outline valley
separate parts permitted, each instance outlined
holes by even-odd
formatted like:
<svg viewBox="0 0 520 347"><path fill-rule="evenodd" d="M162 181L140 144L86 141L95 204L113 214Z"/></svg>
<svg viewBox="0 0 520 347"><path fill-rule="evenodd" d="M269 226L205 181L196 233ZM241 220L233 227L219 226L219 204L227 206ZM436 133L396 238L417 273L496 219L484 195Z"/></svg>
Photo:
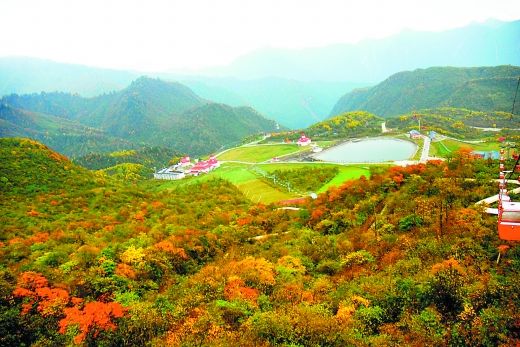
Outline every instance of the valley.
<svg viewBox="0 0 520 347"><path fill-rule="evenodd" d="M498 0L492 4L432 2L415 6L405 2L276 2L138 2L104 3L79 1L60 3L25 0L0 3L0 31L8 33L0 46L0 346L43 347L68 346L138 347L247 346L270 347L417 346L520 346L520 116L518 110L520 99L520 10L508 3L501 20L484 20L504 5Z"/></svg>

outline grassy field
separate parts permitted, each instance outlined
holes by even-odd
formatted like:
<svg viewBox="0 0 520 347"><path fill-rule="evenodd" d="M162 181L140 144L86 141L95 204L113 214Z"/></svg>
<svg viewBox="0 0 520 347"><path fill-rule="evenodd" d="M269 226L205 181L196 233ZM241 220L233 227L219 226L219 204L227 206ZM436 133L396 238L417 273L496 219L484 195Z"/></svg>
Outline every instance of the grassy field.
<svg viewBox="0 0 520 347"><path fill-rule="evenodd" d="M218 156L218 159L222 161L239 161L256 163L265 161L273 158L274 157L279 157L290 154L294 154L309 149L299 147L295 144L279 144L275 145L267 145L245 146L232 149Z"/></svg>
<svg viewBox="0 0 520 347"><path fill-rule="evenodd" d="M338 174L330 181L321 187L318 191L320 193L324 192L332 186L339 186L348 180L356 179L364 175L366 178L370 177L370 170L368 166L358 167L360 166L350 166L329 164L311 163L313 164L305 163L300 164L296 163L280 163L278 164L265 164L259 165L260 168L268 172L271 172L277 170L292 170L312 166L312 167L333 166L337 167L339 170Z"/></svg>
<svg viewBox="0 0 520 347"><path fill-rule="evenodd" d="M236 184L237 188L253 202L261 202L265 204L268 204L297 197L297 196L284 191L279 190L270 185L264 181L257 178L249 181Z"/></svg>
<svg viewBox="0 0 520 347"><path fill-rule="evenodd" d="M338 174L334 178L319 189L317 193L321 193L327 191L330 187L335 186L341 186L345 181L359 178L363 175L368 178L370 177L370 171L367 167L343 166L342 165Z"/></svg>
<svg viewBox="0 0 520 347"><path fill-rule="evenodd" d="M443 139L445 140L432 142L430 149L430 155L432 156L445 157L451 153L456 151L461 148L465 147L477 151L486 151L499 150L499 142L472 143L466 143L451 139Z"/></svg>

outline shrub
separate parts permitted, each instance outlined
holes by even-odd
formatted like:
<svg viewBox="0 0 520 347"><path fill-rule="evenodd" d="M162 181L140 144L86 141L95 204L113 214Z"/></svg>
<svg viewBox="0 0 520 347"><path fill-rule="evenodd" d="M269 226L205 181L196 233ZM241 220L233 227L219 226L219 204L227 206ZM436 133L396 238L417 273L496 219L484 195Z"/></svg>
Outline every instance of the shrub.
<svg viewBox="0 0 520 347"><path fill-rule="evenodd" d="M410 214L410 215L400 219L398 224L399 226L399 230L402 231L409 231L415 227L417 226L421 226L423 223L423 221L421 217L414 214Z"/></svg>

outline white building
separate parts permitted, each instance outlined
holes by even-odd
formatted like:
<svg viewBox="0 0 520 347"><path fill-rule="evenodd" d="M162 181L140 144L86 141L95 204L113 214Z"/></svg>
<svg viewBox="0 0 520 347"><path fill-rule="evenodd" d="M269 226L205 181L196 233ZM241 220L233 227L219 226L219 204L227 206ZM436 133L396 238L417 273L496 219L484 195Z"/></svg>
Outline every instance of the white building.
<svg viewBox="0 0 520 347"><path fill-rule="evenodd" d="M185 177L185 175L184 171L178 170L177 171L177 166L172 166L174 167L165 168L153 174L155 179L172 180L176 180L181 179Z"/></svg>

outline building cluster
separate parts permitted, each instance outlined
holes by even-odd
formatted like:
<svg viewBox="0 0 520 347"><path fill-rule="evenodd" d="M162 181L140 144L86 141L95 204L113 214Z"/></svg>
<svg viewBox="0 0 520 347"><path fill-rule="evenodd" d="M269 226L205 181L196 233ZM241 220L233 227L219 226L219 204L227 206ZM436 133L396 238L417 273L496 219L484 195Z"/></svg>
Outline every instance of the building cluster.
<svg viewBox="0 0 520 347"><path fill-rule="evenodd" d="M203 173L207 173L219 167L220 165L219 161L217 160L215 156L211 156L208 160L201 160L194 162L192 162L189 156L184 157L176 164L166 168L164 168L154 173L154 178L156 179L173 180L182 179L188 176L197 176Z"/></svg>

